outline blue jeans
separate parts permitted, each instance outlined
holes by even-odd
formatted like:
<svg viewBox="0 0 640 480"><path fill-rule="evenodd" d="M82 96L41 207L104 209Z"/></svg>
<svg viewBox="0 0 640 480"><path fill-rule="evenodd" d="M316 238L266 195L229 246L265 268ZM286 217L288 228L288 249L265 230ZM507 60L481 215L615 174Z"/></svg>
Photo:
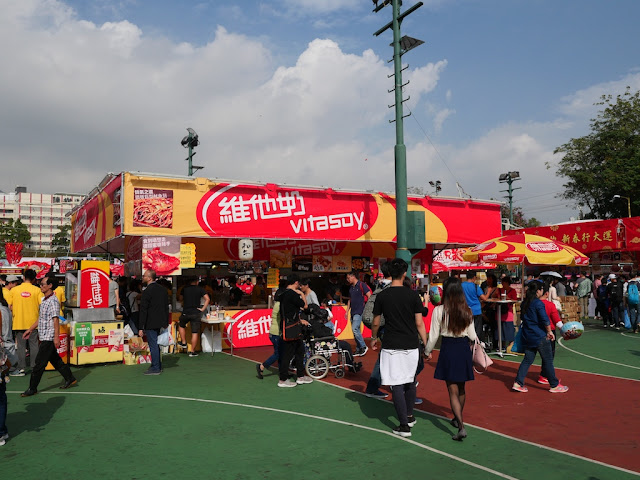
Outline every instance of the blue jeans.
<svg viewBox="0 0 640 480"><path fill-rule="evenodd" d="M161 358L160 348L157 342L157 340L159 333L159 329L148 329L144 331L146 335L148 342L149 349L152 361L149 370L152 371L162 371Z"/></svg>
<svg viewBox="0 0 640 480"><path fill-rule="evenodd" d="M637 331L638 327L638 310L639 306L630 304L628 306L631 327L634 332Z"/></svg>
<svg viewBox="0 0 640 480"><path fill-rule="evenodd" d="M617 328L621 323L624 323L624 313L625 309L624 304L625 303L616 301L617 302L612 302L611 308L614 324Z"/></svg>
<svg viewBox="0 0 640 480"><path fill-rule="evenodd" d="M360 328L362 321L362 314L353 314L351 319L352 329L353 335L356 342L357 349L364 349L366 346Z"/></svg>
<svg viewBox="0 0 640 480"><path fill-rule="evenodd" d="M269 368L275 361L279 361L281 354L281 347L282 337L275 335L269 334L269 338L274 347L274 352L267 360L262 363L265 369Z"/></svg>
<svg viewBox="0 0 640 480"><path fill-rule="evenodd" d="M516 381L520 386L524 386L526 376L530 367L535 359L536 353L540 354L542 361L542 368L541 375L548 379L549 383L552 388L557 386L560 383L556 377L553 362L553 356L551 343L546 337L541 340L538 346L534 348L525 346L524 358L518 370L517 374Z"/></svg>
<svg viewBox="0 0 640 480"><path fill-rule="evenodd" d="M6 384L4 383L5 377L4 373L0 379L0 437L8 433L8 430L6 426L7 409L7 405Z"/></svg>

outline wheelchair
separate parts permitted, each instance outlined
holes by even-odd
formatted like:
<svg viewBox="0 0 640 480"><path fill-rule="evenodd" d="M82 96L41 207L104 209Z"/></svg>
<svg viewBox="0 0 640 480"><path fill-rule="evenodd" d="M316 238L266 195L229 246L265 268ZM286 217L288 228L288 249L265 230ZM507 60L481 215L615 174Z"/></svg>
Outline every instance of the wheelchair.
<svg viewBox="0 0 640 480"><path fill-rule="evenodd" d="M339 341L333 336L326 337L312 338L305 340L305 350L309 353L305 363L305 372L311 377L318 380L326 377L330 371L339 379L344 377L348 369L355 373L361 368L361 362L356 362L350 363L347 359L347 350L340 348Z"/></svg>

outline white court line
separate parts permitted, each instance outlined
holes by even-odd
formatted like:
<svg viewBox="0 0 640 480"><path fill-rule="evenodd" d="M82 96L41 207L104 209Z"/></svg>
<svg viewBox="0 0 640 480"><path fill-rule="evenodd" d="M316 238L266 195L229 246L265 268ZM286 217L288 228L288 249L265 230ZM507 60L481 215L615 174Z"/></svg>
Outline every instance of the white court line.
<svg viewBox="0 0 640 480"><path fill-rule="evenodd" d="M640 367L624 364L603 359L585 354L574 350L564 345L562 342L563 339L558 340L558 344L562 347L574 353L594 360L612 364L616 365L640 370Z"/></svg>
<svg viewBox="0 0 640 480"><path fill-rule="evenodd" d="M627 335L626 333L622 332L621 331L621 335L626 337L629 338L640 339L640 336L636 334L632 335Z"/></svg>
<svg viewBox="0 0 640 480"><path fill-rule="evenodd" d="M567 456L598 465L635 475L640 477L640 472L630 470L593 459L565 451L560 451L554 448L541 444L505 434L466 422L464 426L471 426L479 430L511 440ZM365 396L364 393L325 381L320 381L321 384L326 385ZM420 409L414 410L426 415L438 418L448 422L451 419ZM233 356L253 363L257 363L255 360L237 355ZM386 402L392 405L392 401L384 399L377 398L374 400ZM640 381L621 377L612 377L627 380ZM574 371L580 373L592 374L591 372L586 372ZM607 375L593 374L597 375L611 377ZM226 352L222 352L226 355L230 354Z"/></svg>
<svg viewBox="0 0 640 480"><path fill-rule="evenodd" d="M106 392L51 392L46 391L38 393L44 394L83 395L118 396L123 396L145 398L152 398L188 401L217 404L231 406L241 407L292 415L344 425L386 435L440 455L483 471L490 473L495 476L511 480L519 480L516 478L445 452L409 439L397 436L391 432L357 424L330 418L268 407L246 404L215 400L173 396L141 394ZM16 391L9 391L6 393L21 393Z"/></svg>

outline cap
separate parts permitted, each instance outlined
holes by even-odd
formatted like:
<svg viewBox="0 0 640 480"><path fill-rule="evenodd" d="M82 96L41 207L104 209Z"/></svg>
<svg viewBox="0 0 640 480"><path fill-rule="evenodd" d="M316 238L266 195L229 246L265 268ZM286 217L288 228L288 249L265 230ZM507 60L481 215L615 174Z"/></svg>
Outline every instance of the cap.
<svg viewBox="0 0 640 480"><path fill-rule="evenodd" d="M608 277L610 279L617 278L615 274L611 273Z"/></svg>
<svg viewBox="0 0 640 480"><path fill-rule="evenodd" d="M6 279L7 282L18 282L20 279L20 277L16 275L8 275Z"/></svg>

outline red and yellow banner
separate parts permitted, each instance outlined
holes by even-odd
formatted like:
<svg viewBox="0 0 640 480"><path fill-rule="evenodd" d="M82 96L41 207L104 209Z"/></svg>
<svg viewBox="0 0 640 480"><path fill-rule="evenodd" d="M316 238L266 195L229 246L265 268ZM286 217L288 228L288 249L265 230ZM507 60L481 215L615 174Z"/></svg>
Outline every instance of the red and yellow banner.
<svg viewBox="0 0 640 480"><path fill-rule="evenodd" d="M121 198L122 176L118 175L114 177L107 177L107 183L99 189L98 193L83 204L72 216L71 252L79 252L101 244L118 236L122 233L121 214Z"/></svg>

